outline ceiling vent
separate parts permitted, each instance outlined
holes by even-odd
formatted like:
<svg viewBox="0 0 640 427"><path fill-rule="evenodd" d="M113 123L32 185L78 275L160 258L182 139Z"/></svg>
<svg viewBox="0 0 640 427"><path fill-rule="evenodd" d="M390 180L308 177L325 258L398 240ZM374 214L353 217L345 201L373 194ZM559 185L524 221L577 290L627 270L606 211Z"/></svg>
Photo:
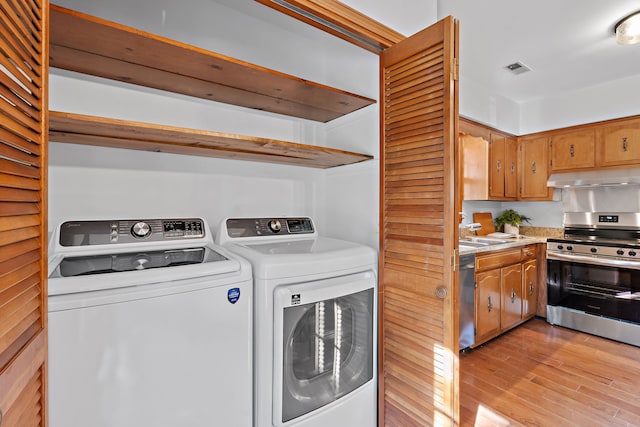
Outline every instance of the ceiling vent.
<svg viewBox="0 0 640 427"><path fill-rule="evenodd" d="M505 67L508 70L517 75L525 73L531 71L531 68L520 62L516 62L511 64L510 64Z"/></svg>

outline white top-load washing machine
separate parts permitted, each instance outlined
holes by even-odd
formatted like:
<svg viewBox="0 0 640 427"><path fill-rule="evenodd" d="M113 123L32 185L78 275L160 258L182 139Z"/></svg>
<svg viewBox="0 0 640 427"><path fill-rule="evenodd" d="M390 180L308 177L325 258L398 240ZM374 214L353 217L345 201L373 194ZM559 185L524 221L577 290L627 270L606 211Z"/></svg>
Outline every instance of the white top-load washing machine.
<svg viewBox="0 0 640 427"><path fill-rule="evenodd" d="M248 427L252 426L252 296L250 264L215 244L205 221L198 218L175 218L171 219L132 220L68 221L57 228L50 241L48 310L49 352L48 378L49 396L49 427L126 427L227 426Z"/></svg>
<svg viewBox="0 0 640 427"><path fill-rule="evenodd" d="M216 241L251 262L254 275L254 426L338 427L375 426L377 417L377 344L377 254L372 248L354 243L318 236L311 218L232 218L223 220Z"/></svg>

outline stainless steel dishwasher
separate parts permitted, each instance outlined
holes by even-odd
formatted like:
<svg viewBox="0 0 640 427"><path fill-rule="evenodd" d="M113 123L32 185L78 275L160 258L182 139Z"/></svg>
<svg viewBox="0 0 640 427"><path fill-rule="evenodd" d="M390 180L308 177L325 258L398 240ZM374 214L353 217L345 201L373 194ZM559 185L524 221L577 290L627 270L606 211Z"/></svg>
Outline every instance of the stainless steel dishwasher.
<svg viewBox="0 0 640 427"><path fill-rule="evenodd" d="M474 318L475 304L475 253L460 255L459 266L459 284L460 288L459 297L459 344L461 350L473 345L475 341L475 322Z"/></svg>

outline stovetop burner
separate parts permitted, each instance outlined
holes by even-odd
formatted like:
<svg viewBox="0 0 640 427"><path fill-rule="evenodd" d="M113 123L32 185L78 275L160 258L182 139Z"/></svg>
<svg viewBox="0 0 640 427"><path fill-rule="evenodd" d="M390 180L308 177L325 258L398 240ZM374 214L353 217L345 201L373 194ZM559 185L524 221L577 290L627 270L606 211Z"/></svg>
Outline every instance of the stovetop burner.
<svg viewBox="0 0 640 427"><path fill-rule="evenodd" d="M612 258L640 262L640 214L632 213L571 212L564 214L565 229L563 238L548 238L548 253L576 254L584 256Z"/></svg>

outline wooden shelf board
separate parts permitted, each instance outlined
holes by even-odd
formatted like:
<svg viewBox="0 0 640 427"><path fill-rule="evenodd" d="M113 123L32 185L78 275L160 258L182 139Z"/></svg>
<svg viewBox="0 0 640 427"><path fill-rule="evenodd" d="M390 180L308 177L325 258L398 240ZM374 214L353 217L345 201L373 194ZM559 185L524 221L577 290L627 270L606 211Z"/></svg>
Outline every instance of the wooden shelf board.
<svg viewBox="0 0 640 427"><path fill-rule="evenodd" d="M373 156L329 148L263 138L162 125L83 115L63 112L49 111L49 135L51 141L67 143L191 155L272 163L319 168L323 169L370 160Z"/></svg>
<svg viewBox="0 0 640 427"><path fill-rule="evenodd" d="M372 104L375 100L265 68L192 46L51 4L50 9L50 66L220 102L322 122L326 122Z"/></svg>

